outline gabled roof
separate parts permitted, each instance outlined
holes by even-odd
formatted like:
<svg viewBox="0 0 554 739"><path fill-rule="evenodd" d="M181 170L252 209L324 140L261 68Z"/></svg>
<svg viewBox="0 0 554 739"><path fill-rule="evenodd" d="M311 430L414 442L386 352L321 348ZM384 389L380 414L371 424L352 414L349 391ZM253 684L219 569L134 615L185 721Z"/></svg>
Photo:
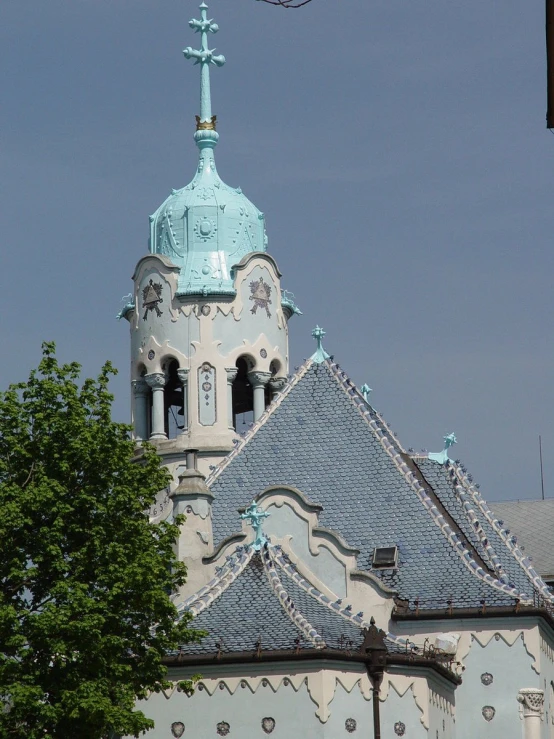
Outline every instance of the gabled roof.
<svg viewBox="0 0 554 739"><path fill-rule="evenodd" d="M184 652L191 654L308 649L359 649L363 639L363 628L370 628L361 614L353 614L338 602L332 602L299 574L277 547L267 546L260 552L240 546L229 557L214 579L207 586L178 606L179 612L191 612L195 617L195 628L208 631L208 635L201 643L188 645Z"/></svg>
<svg viewBox="0 0 554 739"><path fill-rule="evenodd" d="M479 514L480 526L487 533L481 537L465 504L454 493L464 488L463 483L453 488L446 469L429 460L413 459L405 452L378 413L370 406L337 364L329 360L317 364L308 360L268 410L206 481L215 496L213 507L214 540L218 542L237 531L237 512L266 488L285 484L298 488L313 503L323 506L318 523L339 533L349 545L359 550L358 568L369 570L374 547L398 546L400 564L396 570L373 570L403 598L424 608L479 606L483 602L490 606L532 602L534 586L531 573L516 562L505 538L499 538L484 514ZM488 537L492 546L482 540Z"/></svg>
<svg viewBox="0 0 554 739"><path fill-rule="evenodd" d="M554 580L554 500L548 499L546 500L524 500L497 502L492 504L495 513L517 539L525 548L525 552L532 557L534 569L546 580Z"/></svg>

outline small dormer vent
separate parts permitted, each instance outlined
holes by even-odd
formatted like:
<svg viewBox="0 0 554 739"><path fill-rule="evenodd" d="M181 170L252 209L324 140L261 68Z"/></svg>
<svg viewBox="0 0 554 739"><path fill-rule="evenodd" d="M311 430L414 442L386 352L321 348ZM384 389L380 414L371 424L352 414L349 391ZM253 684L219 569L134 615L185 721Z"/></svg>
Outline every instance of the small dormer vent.
<svg viewBox="0 0 554 739"><path fill-rule="evenodd" d="M374 548L372 566L379 569L390 568L396 568L398 559L398 549L396 545L391 547L378 547Z"/></svg>

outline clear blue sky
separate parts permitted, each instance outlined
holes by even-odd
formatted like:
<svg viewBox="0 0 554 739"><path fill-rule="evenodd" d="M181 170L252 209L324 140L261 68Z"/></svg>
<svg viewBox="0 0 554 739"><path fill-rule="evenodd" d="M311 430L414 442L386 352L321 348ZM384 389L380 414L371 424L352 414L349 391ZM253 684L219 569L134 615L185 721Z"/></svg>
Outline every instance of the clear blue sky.
<svg viewBox="0 0 554 739"><path fill-rule="evenodd" d="M217 153L219 173L228 184L238 186L267 214L269 248L305 315L291 322L292 366L313 352L311 329L317 322L327 330L326 347L358 384L369 382L374 406L384 414L405 446L440 451L444 434L455 430L459 441L453 456L462 458L488 499L539 497L538 433L543 436L547 496L554 497L553 332L554 136L545 129L544 0L468 0L464 2L385 0L316 0L299 10L282 10L251 0L211 0L210 11L221 27L213 43L228 58L225 68L214 71L212 89L221 138ZM198 105L198 72L181 54L195 39L187 24L199 2L167 0L2 0L0 11L0 58L2 101L0 108L0 176L2 339L1 385L24 378L39 359L41 340L56 340L61 358L81 362L90 375L109 357L121 370L114 384L116 417L128 420L128 324L114 320L122 296L130 292L133 267L147 247L148 217L174 187L184 186L193 176L196 154L192 137Z"/></svg>

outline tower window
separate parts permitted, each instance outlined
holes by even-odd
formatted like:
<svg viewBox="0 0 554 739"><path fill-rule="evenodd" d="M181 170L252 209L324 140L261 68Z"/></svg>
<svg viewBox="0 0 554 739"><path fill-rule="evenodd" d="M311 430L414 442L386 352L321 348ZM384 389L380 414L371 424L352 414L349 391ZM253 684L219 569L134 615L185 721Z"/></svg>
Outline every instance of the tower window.
<svg viewBox="0 0 554 739"><path fill-rule="evenodd" d="M172 360L169 364L166 370L167 380L164 390L165 431L169 439L174 438L179 435L184 428L184 409L183 404L184 400L183 387L177 374L177 370L180 366L176 360Z"/></svg>
<svg viewBox="0 0 554 739"><path fill-rule="evenodd" d="M249 363L245 357L239 357L236 363L237 371L237 375L233 383L232 399L233 409L233 425L235 430L239 433L244 430L247 425L253 422L253 389L248 379Z"/></svg>

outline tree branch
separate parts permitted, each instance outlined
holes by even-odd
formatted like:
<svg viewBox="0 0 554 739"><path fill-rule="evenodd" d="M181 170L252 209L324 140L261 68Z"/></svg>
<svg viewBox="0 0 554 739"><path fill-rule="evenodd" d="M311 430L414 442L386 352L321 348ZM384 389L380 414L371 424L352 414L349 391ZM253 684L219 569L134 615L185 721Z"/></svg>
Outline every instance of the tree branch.
<svg viewBox="0 0 554 739"><path fill-rule="evenodd" d="M261 1L270 4L287 8L298 8L308 4L312 0L259 0Z"/></svg>

